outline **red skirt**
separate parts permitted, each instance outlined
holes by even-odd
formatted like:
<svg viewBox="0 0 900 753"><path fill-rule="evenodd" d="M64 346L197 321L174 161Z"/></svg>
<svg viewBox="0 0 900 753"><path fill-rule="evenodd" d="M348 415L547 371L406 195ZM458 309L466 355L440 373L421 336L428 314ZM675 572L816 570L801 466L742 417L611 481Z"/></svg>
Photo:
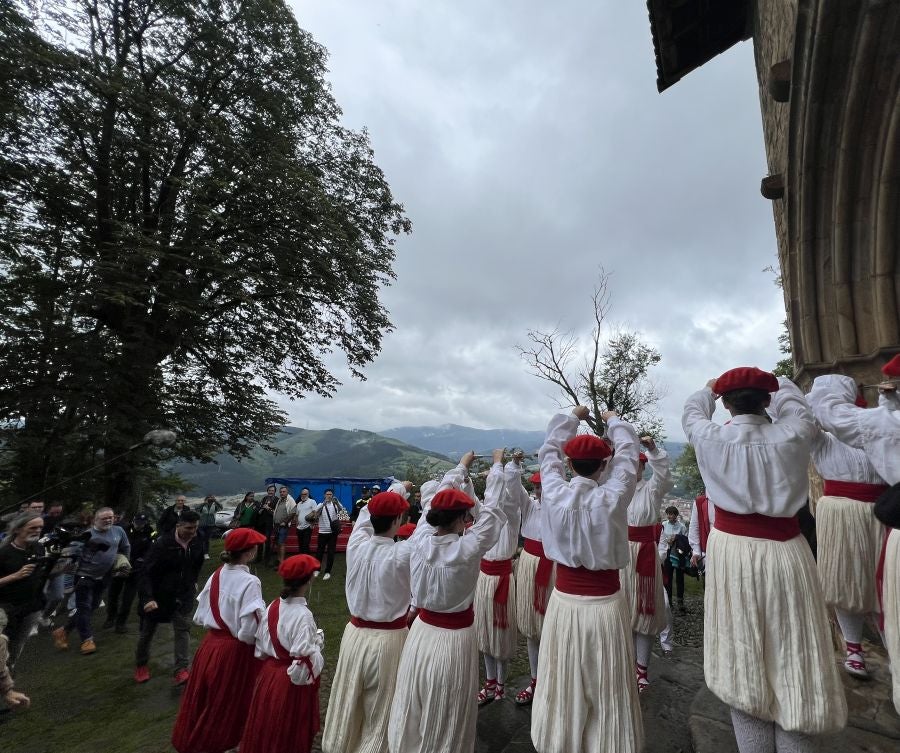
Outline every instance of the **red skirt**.
<svg viewBox="0 0 900 753"><path fill-rule="evenodd" d="M209 630L195 654L189 680L184 692L172 736L172 745L180 753L222 753L236 747L241 739L246 719L247 704L261 664L254 656L254 645L242 643L222 630Z"/></svg>
<svg viewBox="0 0 900 753"><path fill-rule="evenodd" d="M240 753L310 753L315 735L320 727L319 692L319 677L310 685L294 685L286 673L289 663L270 658L265 661L259 673L243 737L240 744Z"/></svg>

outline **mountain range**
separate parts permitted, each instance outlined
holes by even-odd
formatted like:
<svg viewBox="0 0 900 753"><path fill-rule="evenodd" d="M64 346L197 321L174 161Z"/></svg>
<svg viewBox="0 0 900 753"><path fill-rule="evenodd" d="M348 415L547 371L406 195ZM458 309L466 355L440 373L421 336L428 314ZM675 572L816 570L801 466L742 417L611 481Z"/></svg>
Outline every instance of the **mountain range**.
<svg viewBox="0 0 900 753"><path fill-rule="evenodd" d="M544 438L544 431L526 431L511 429L478 429L452 424L446 424L437 426L399 427L380 432L382 436L399 440L412 446L440 453L456 460L470 450L474 450L479 454L488 454L497 447L520 448L529 454L536 453Z"/></svg>

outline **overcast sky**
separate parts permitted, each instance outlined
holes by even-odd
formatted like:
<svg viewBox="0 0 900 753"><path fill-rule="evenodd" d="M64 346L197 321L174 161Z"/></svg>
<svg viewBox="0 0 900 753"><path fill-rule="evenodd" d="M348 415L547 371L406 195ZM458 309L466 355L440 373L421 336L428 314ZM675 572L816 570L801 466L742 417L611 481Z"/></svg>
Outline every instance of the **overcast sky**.
<svg viewBox="0 0 900 753"><path fill-rule="evenodd" d="M763 268L777 261L771 206L759 193L759 181L767 173L751 44L741 43L660 95L655 88L655 63L646 5L642 2L563 0L557 3L459 0L291 0L300 24L330 51L330 80L348 126L368 129L378 162L415 227L397 243L396 282L382 294L395 326L363 383L351 379L337 360L344 384L333 400L311 397L285 406L293 425L315 429L336 427L380 430L403 425L455 423L482 428L542 429L556 408L552 387L530 375L514 346L525 343L527 329L572 329L587 334L592 326L591 294L600 264L612 273L610 321L638 331L663 354L654 376L669 392L661 407L668 439L683 441L679 415L686 396L729 367L749 364L771 369L779 358L777 340L784 315L781 294Z"/></svg>

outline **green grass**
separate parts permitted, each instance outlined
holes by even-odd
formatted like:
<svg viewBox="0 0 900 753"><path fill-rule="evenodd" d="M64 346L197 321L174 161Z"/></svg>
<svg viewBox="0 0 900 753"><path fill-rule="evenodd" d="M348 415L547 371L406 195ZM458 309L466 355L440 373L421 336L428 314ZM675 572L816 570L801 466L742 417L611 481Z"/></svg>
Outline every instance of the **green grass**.
<svg viewBox="0 0 900 753"><path fill-rule="evenodd" d="M16 686L31 697L31 709L0 715L0 750L11 753L97 753L171 753L169 741L182 691L171 687L173 657L170 626L161 625L153 644L150 665L152 680L141 686L132 681L138 622L133 615L129 621L129 634L121 635L100 628L107 614L103 608L95 614L94 624L98 653L87 657L79 655L77 632L70 635L70 650L57 652L48 633L42 632L28 642L19 663ZM343 630L349 617L344 594L345 558L338 554L331 581L315 580L307 600L319 626L325 631L325 662L320 693L323 713L327 702ZM264 596L267 602L278 596L281 582L275 571L259 567L256 572L262 582ZM217 564L221 543L215 543L200 579L203 584ZM203 630L195 627L191 651L199 645ZM252 688L246 689L248 705Z"/></svg>

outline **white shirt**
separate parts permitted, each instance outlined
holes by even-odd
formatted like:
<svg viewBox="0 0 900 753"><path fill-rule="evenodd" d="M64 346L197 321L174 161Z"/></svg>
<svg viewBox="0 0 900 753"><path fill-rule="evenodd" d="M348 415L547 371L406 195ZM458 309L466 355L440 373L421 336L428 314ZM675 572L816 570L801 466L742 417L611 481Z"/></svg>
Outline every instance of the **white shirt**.
<svg viewBox="0 0 900 753"><path fill-rule="evenodd" d="M219 590L219 608L222 620L233 635L242 642L250 644L255 643L257 631L265 605L262 595L260 580L249 572L247 565L234 565L226 564L220 569ZM193 618L194 623L209 629L219 629L220 625L214 619L209 600L212 578L211 576L198 596L198 607Z"/></svg>
<svg viewBox="0 0 900 753"><path fill-rule="evenodd" d="M342 508L334 497L330 503L322 502L316 508L319 513L318 523L319 533L324 534L331 534L331 521L338 522L340 519L340 512Z"/></svg>
<svg viewBox="0 0 900 753"><path fill-rule="evenodd" d="M529 539L539 541L543 541L543 516L541 500L534 496L529 496L528 501L528 505L523 512L521 532L523 537Z"/></svg>
<svg viewBox="0 0 900 753"><path fill-rule="evenodd" d="M495 463L486 480L485 498L477 522L460 537L455 534L435 535L435 529L426 522L424 513L415 536L409 540L413 545L410 566L413 603L418 607L437 612L453 613L465 610L472 604L482 557L497 541L507 517L507 512L514 504L505 488L505 478L501 464ZM447 473L440 487L446 488L460 481L459 466Z"/></svg>
<svg viewBox="0 0 900 753"><path fill-rule="evenodd" d="M684 410L682 423L688 442L694 446L700 471L706 485L708 497L720 508L738 514L756 513L773 517L789 517L794 515L806 504L808 495L808 467L812 443L818 429L803 394L787 379L779 378L780 389L772 394L769 412L778 419L773 424L765 416L744 414L733 417L727 425L719 425L710 420L716 405L715 395L708 386L688 397Z"/></svg>
<svg viewBox="0 0 900 753"><path fill-rule="evenodd" d="M639 478L636 483L634 494L627 507L627 523L631 526L644 526L653 525L659 522L659 513L661 504L665 495L674 485L671 473L670 462L666 450L657 447L654 451L646 450L648 464L653 474L650 479Z"/></svg>
<svg viewBox="0 0 900 753"><path fill-rule="evenodd" d="M349 611L354 616L364 620L376 622L389 622L406 615L410 602L410 557L413 547L412 540L397 542L383 536L375 535L368 506L361 510L347 545L346 557L347 561L346 594Z"/></svg>
<svg viewBox="0 0 900 753"><path fill-rule="evenodd" d="M387 490L390 492L397 493L406 500L410 499L409 498L409 492L405 485L402 481L394 481Z"/></svg>
<svg viewBox="0 0 900 753"><path fill-rule="evenodd" d="M814 440L812 451L812 460L818 472L823 479L881 485L883 481L874 468L864 450L851 447L837 439L834 435L825 431L819 431Z"/></svg>
<svg viewBox="0 0 900 753"><path fill-rule="evenodd" d="M603 484L579 475L566 482L562 446L576 434L579 421L573 414L557 414L550 420L545 441L539 452L544 530L543 547L547 558L563 565L594 570L621 569L630 563L627 533L627 506L634 492L638 467L639 441L632 426L618 418L610 419L608 433L616 452L608 462Z"/></svg>
<svg viewBox="0 0 900 753"><path fill-rule="evenodd" d="M524 509L530 506L530 499L521 481L520 467L509 461L504 468L504 475L506 490L511 497L512 505L507 508L507 520L500 533L497 543L484 555L483 559L493 561L510 560L515 554L518 548L519 534Z"/></svg>
<svg viewBox="0 0 900 753"><path fill-rule="evenodd" d="M322 652L324 641L322 634L318 631L316 623L304 597L292 597L287 599L281 599L277 629L277 635L280 643L295 660L287 667L286 672L294 685L310 685L320 675L324 665L324 658ZM268 628L268 613L266 610L257 631L255 654L257 658L277 658ZM297 661L300 657L308 657L312 666L312 676L305 663Z"/></svg>
<svg viewBox="0 0 900 753"><path fill-rule="evenodd" d="M702 550L700 532L700 521L701 513L695 501L693 507L688 529L688 540L693 553L705 556L706 552ZM714 527L715 519L715 504L708 498L707 507L710 531Z"/></svg>
<svg viewBox="0 0 900 753"><path fill-rule="evenodd" d="M817 377L808 396L813 412L824 428L848 445L865 450L867 456L881 478L890 485L900 482L900 413L882 405L876 408L861 408L854 405L858 387L853 378L833 374Z"/></svg>
<svg viewBox="0 0 900 753"><path fill-rule="evenodd" d="M301 495L300 501L296 503L295 514L297 517L297 528L301 530L310 528L312 524L306 520L306 516L318 509L318 504L313 498L308 497L304 501Z"/></svg>

